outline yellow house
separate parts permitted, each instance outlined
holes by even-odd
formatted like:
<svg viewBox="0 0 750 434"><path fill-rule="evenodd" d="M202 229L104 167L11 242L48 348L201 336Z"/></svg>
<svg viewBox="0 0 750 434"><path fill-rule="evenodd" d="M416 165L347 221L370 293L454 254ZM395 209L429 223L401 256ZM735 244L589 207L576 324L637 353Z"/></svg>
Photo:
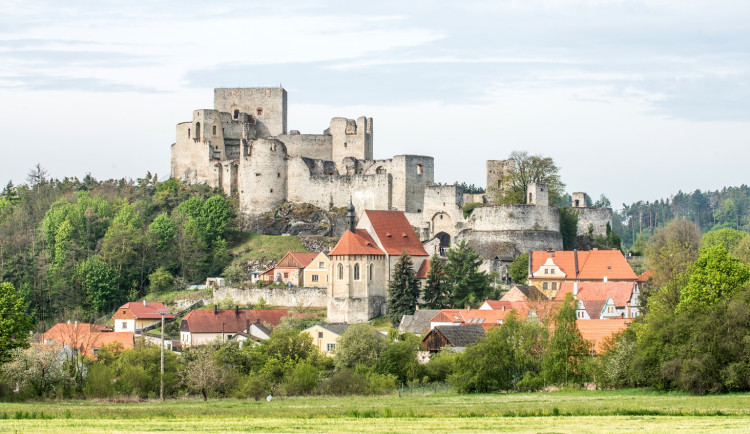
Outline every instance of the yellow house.
<svg viewBox="0 0 750 434"><path fill-rule="evenodd" d="M321 252L304 268L304 278L303 287L312 287L327 288L329 277L329 271L330 261L328 257L325 253Z"/></svg>
<svg viewBox="0 0 750 434"><path fill-rule="evenodd" d="M338 340L344 333L349 326L348 324L328 324L322 325L318 324L302 331L311 336L314 345L320 352L329 356L333 356L334 351L335 352Z"/></svg>
<svg viewBox="0 0 750 434"><path fill-rule="evenodd" d="M137 332L144 328L161 322L161 312L165 312L165 319L174 319L174 316L168 312L164 304L157 302L147 302L145 299L141 302L130 302L120 306L112 317L115 324L115 332Z"/></svg>

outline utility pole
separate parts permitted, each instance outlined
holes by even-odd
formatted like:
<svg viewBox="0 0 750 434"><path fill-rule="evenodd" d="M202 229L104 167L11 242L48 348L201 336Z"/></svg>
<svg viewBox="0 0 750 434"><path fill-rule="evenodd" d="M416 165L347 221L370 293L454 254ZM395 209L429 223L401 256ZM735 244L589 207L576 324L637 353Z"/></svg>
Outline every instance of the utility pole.
<svg viewBox="0 0 750 434"><path fill-rule="evenodd" d="M160 379L160 398L163 402L164 398L164 331L165 317L166 311L162 310L160 311L161 319L161 356Z"/></svg>

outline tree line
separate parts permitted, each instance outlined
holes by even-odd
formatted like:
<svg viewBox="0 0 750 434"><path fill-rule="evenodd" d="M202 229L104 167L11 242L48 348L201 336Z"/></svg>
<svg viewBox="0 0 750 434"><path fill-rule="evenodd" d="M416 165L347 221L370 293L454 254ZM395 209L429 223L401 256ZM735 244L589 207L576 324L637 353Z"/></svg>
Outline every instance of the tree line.
<svg viewBox="0 0 750 434"><path fill-rule="evenodd" d="M37 166L29 175L27 183L19 186L8 183L0 195L0 280L12 283L18 290L33 316L43 326L71 317L92 321L108 313L124 302L140 298L150 291L170 289L174 286L184 288L186 283L201 280L208 274L219 274L230 261L228 246L236 235L236 205L220 191L203 185L186 186L173 179L161 182L149 173L143 178L99 181L88 175L81 180L74 178L50 179L43 168Z"/></svg>

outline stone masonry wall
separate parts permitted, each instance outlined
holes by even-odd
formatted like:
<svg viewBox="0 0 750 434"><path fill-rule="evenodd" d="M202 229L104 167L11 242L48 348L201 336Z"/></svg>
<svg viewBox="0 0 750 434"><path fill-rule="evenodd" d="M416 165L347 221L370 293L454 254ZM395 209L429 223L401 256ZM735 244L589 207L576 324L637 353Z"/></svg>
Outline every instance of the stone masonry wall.
<svg viewBox="0 0 750 434"><path fill-rule="evenodd" d="M595 236L606 236L606 229L607 223L612 224L612 208L602 208L594 207L580 208L574 208L578 213L577 235L588 235L588 229L590 224L594 229L593 234Z"/></svg>
<svg viewBox="0 0 750 434"><path fill-rule="evenodd" d="M464 230L456 236L456 242L464 240L485 259L512 257L530 250L562 250L562 238L559 232L547 231L530 231L526 230L514 231L480 231Z"/></svg>
<svg viewBox="0 0 750 434"><path fill-rule="evenodd" d="M526 205L489 205L475 208L468 220L467 227L480 231L554 231L559 233L559 211L558 207Z"/></svg>
<svg viewBox="0 0 750 434"><path fill-rule="evenodd" d="M214 109L232 114L237 110L241 113L246 113L254 117L259 137L275 136L287 133L287 92L282 88L215 88L214 93Z"/></svg>
<svg viewBox="0 0 750 434"><path fill-rule="evenodd" d="M311 307L326 307L327 303L326 288L307 288L303 287L281 288L250 288L246 289L227 287L222 287L213 291L214 303L227 300L231 300L233 304L245 305L258 303L261 298L268 304L273 306L292 307L300 305Z"/></svg>
<svg viewBox="0 0 750 434"><path fill-rule="evenodd" d="M286 145L289 157L305 157L313 159L332 161L332 139L330 135L320 134L286 134L275 137Z"/></svg>

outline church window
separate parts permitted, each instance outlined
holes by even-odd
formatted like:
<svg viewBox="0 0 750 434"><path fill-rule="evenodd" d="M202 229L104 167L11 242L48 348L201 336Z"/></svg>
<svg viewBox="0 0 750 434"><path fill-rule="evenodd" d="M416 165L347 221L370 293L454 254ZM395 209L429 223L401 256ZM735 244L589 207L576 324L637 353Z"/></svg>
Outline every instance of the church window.
<svg viewBox="0 0 750 434"><path fill-rule="evenodd" d="M343 280L344 276L344 269L343 264L339 263L338 266L338 278L339 280Z"/></svg>
<svg viewBox="0 0 750 434"><path fill-rule="evenodd" d="M374 264L371 263L368 268L369 280L372 281L373 279L373 270Z"/></svg>
<svg viewBox="0 0 750 434"><path fill-rule="evenodd" d="M353 269L354 276L354 280L360 280L360 266L358 263L354 265L354 271Z"/></svg>

